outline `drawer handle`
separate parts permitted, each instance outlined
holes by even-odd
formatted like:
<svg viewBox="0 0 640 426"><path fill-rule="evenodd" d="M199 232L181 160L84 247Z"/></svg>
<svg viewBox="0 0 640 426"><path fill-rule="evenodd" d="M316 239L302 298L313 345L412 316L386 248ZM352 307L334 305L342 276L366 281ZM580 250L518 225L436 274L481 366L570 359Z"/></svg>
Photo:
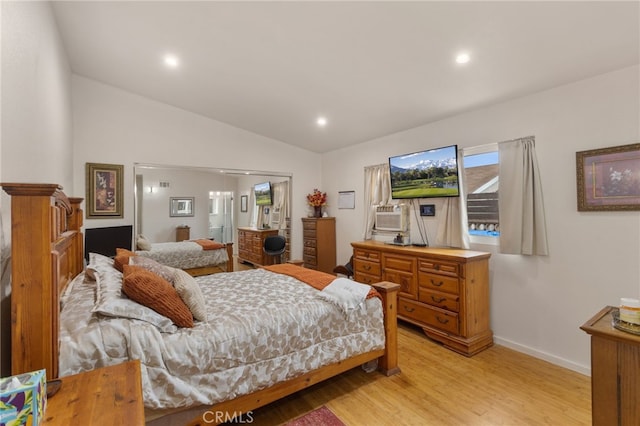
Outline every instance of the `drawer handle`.
<svg viewBox="0 0 640 426"><path fill-rule="evenodd" d="M367 271L371 270L371 266L369 265L363 265L363 269Z"/></svg>
<svg viewBox="0 0 640 426"><path fill-rule="evenodd" d="M431 297L432 301L436 303L440 303L446 300L446 298L444 297L436 298L436 297L432 295Z"/></svg>
<svg viewBox="0 0 640 426"><path fill-rule="evenodd" d="M434 268L435 270L439 270L440 269L440 265L438 264L434 264Z"/></svg>
<svg viewBox="0 0 640 426"><path fill-rule="evenodd" d="M404 308L405 311L410 312L412 312L416 309L414 308L410 308L405 305Z"/></svg>
<svg viewBox="0 0 640 426"><path fill-rule="evenodd" d="M444 319L442 319L438 316L436 316L437 321L442 324L447 324L449 321L449 319L447 318L443 320Z"/></svg>
<svg viewBox="0 0 640 426"><path fill-rule="evenodd" d="M437 283L432 279L430 279L432 285L435 286L439 287L443 285L444 283L445 282L441 281Z"/></svg>

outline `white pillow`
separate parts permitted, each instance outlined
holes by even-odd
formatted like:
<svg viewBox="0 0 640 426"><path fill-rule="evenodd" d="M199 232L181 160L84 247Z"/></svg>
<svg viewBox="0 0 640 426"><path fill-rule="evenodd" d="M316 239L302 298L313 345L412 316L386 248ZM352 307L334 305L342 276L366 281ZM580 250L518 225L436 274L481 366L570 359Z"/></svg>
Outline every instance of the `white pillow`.
<svg viewBox="0 0 640 426"><path fill-rule="evenodd" d="M151 250L151 244L146 238L144 235L140 234L137 239L137 241L136 246L138 250L142 250L147 251Z"/></svg>
<svg viewBox="0 0 640 426"><path fill-rule="evenodd" d="M198 284L194 278L186 272L180 269L172 268L174 272L173 284L177 292L183 301L187 306L196 320L203 321L207 321L207 317L205 300L201 290Z"/></svg>

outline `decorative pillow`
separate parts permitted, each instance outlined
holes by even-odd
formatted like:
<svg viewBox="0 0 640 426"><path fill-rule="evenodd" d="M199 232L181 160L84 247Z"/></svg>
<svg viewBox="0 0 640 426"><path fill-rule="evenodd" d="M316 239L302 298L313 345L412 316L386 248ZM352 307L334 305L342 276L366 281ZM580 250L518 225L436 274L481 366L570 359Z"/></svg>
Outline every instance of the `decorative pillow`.
<svg viewBox="0 0 640 426"><path fill-rule="evenodd" d="M118 271L123 272L123 266L129 264L129 258L137 255L129 250L121 248L116 248L116 255L114 259L114 266Z"/></svg>
<svg viewBox="0 0 640 426"><path fill-rule="evenodd" d="M180 269L172 268L174 273L173 284L177 292L183 301L187 306L196 320L203 321L207 321L205 300L201 290L195 279L186 272Z"/></svg>
<svg viewBox="0 0 640 426"><path fill-rule="evenodd" d="M151 250L151 244L146 238L144 235L140 234L137 239L137 241L136 245L138 250L142 250L147 251Z"/></svg>
<svg viewBox="0 0 640 426"><path fill-rule="evenodd" d="M122 273L116 270L112 265L100 263L92 265L96 278L96 302L92 311L99 314L111 317L127 318L145 321L154 325L162 332L173 333L178 330L176 325L168 318L147 307L127 298L122 293L123 278Z"/></svg>
<svg viewBox="0 0 640 426"><path fill-rule="evenodd" d="M124 265L124 277L122 289L127 296L141 304L148 307L169 318L180 327L194 327L193 316L187 307L171 284L161 277L147 270L140 267L128 265Z"/></svg>
<svg viewBox="0 0 640 426"><path fill-rule="evenodd" d="M96 253L89 252L89 264L86 266L85 271L86 275L91 279L95 281L96 279L96 268L102 266L106 268L113 268L114 261L109 257Z"/></svg>
<svg viewBox="0 0 640 426"><path fill-rule="evenodd" d="M129 265L138 266L156 274L163 278L170 283L173 284L174 278L174 273L173 268L164 265L158 262L153 259L142 256L133 256L129 258Z"/></svg>

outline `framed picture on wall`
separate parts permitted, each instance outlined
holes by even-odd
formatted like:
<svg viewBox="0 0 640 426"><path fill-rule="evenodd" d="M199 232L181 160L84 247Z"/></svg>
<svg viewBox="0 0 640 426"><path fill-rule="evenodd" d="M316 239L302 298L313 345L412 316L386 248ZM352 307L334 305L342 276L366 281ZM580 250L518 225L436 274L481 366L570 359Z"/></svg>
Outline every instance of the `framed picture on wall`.
<svg viewBox="0 0 640 426"><path fill-rule="evenodd" d="M578 211L605 211L628 210L640 210L640 143L576 152L577 189Z"/></svg>
<svg viewBox="0 0 640 426"><path fill-rule="evenodd" d="M243 212L247 212L248 210L248 196L246 195L241 195L240 202L240 211Z"/></svg>
<svg viewBox="0 0 640 426"><path fill-rule="evenodd" d="M170 217L187 217L194 216L194 197L170 197Z"/></svg>
<svg viewBox="0 0 640 426"><path fill-rule="evenodd" d="M86 163L85 171L86 173L86 217L91 219L104 218L123 218L123 165L106 164L98 163Z"/></svg>

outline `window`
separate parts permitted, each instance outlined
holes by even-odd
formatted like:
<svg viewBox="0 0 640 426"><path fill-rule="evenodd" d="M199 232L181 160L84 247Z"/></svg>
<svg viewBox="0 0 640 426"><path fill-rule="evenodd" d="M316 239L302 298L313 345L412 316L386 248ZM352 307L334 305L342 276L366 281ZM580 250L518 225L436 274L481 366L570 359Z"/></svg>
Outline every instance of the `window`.
<svg viewBox="0 0 640 426"><path fill-rule="evenodd" d="M467 148L463 149L464 163L464 176L467 198L468 229L472 242L496 241L500 234L498 206L499 172L498 144L491 144L478 147Z"/></svg>

